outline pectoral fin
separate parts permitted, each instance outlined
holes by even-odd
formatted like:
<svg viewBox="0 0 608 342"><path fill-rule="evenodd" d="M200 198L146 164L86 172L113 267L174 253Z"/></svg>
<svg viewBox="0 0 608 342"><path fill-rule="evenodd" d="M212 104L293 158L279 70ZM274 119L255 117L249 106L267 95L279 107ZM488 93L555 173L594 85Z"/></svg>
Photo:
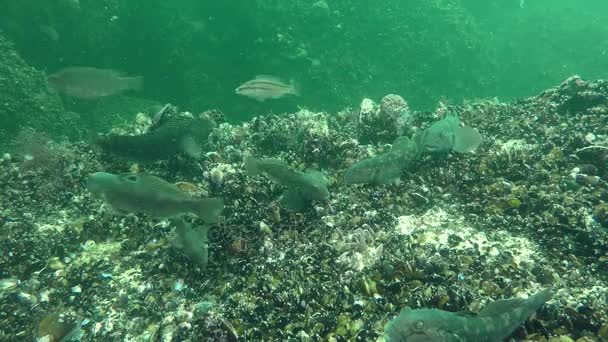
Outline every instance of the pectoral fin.
<svg viewBox="0 0 608 342"><path fill-rule="evenodd" d="M289 209L296 211L301 210L307 206L308 202L297 188L288 188L283 194L281 200L282 204Z"/></svg>
<svg viewBox="0 0 608 342"><path fill-rule="evenodd" d="M469 126L463 127L458 127L454 129L454 133L455 137L454 143L453 150L460 153L464 153L473 152L480 144L482 140L482 136L477 129Z"/></svg>
<svg viewBox="0 0 608 342"><path fill-rule="evenodd" d="M202 154L203 149L201 144L195 140L192 136L187 136L182 139L180 143L181 143L181 150L189 156L196 159L200 158Z"/></svg>

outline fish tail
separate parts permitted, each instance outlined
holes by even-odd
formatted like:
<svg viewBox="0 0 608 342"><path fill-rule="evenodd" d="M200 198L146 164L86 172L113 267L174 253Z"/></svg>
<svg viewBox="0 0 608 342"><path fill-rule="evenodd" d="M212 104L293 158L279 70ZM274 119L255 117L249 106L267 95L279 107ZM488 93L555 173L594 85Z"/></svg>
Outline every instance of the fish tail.
<svg viewBox="0 0 608 342"><path fill-rule="evenodd" d="M258 166L259 165L258 161L254 158L250 156L246 157L245 156L244 164L244 168L248 176L255 176L260 174L261 172Z"/></svg>
<svg viewBox="0 0 608 342"><path fill-rule="evenodd" d="M205 198L193 202L192 212L196 214L199 218L203 219L207 223L216 223L218 220L220 215L224 208L224 203L223 199L219 198Z"/></svg>
<svg viewBox="0 0 608 342"><path fill-rule="evenodd" d="M290 82L291 90L291 94L293 94L295 96L299 96L300 94L300 86L298 82L293 79L291 79Z"/></svg>
<svg viewBox="0 0 608 342"><path fill-rule="evenodd" d="M551 299L553 295L553 290L549 288L547 288L535 294L528 298L528 302L530 303L530 306L538 308L539 307L543 304Z"/></svg>
<svg viewBox="0 0 608 342"><path fill-rule="evenodd" d="M128 87L129 89L139 91L143 89L143 85L144 77L142 76L135 76L137 77L132 77L128 78Z"/></svg>

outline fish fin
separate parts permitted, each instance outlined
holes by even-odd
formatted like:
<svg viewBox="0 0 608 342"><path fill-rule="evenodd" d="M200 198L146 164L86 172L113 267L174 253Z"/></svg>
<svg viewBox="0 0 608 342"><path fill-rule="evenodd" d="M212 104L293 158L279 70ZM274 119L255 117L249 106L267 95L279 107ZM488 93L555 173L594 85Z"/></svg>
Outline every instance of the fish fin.
<svg viewBox="0 0 608 342"><path fill-rule="evenodd" d="M176 229L175 235L171 241L171 245L175 248L181 250L184 248L183 238L182 237L177 231L177 226Z"/></svg>
<svg viewBox="0 0 608 342"><path fill-rule="evenodd" d="M309 175L315 181L320 183L324 185L328 185L329 181L323 172L317 170L311 169L305 169L305 174Z"/></svg>
<svg viewBox="0 0 608 342"><path fill-rule="evenodd" d="M470 311L458 311L460 312L455 312L455 314L460 316L467 317L477 316L478 314L474 312Z"/></svg>
<svg viewBox="0 0 608 342"><path fill-rule="evenodd" d="M110 215L117 216L125 216L129 214L129 212L124 210L122 210L111 205L111 204L107 202L105 203L106 205L107 211Z"/></svg>
<svg viewBox="0 0 608 342"><path fill-rule="evenodd" d="M306 207L307 202L300 192L297 188L288 188L283 194L281 199L281 203L287 208L296 211L300 210Z"/></svg>
<svg viewBox="0 0 608 342"><path fill-rule="evenodd" d="M300 96L300 86L298 82L293 79L291 79L290 82L291 90L291 94L295 96Z"/></svg>
<svg viewBox="0 0 608 342"><path fill-rule="evenodd" d="M372 177L372 184L379 185L389 183L394 180L401 177L403 167L397 166L388 166L390 167L382 168L374 170Z"/></svg>
<svg viewBox="0 0 608 342"><path fill-rule="evenodd" d="M406 148L412 143L410 139L408 137L404 136L398 136L393 142L391 151L392 150L399 150L405 148Z"/></svg>
<svg viewBox="0 0 608 342"><path fill-rule="evenodd" d="M479 131L475 128L468 126L463 127L457 127L454 129L455 139L454 143L453 150L460 153L464 153L473 152L480 144L482 140L482 137Z"/></svg>
<svg viewBox="0 0 608 342"><path fill-rule="evenodd" d="M535 308L538 308L548 301L552 298L554 293L552 289L548 288L547 288L536 293L525 300L527 306Z"/></svg>
<svg viewBox="0 0 608 342"><path fill-rule="evenodd" d="M170 223L174 228L175 226L175 232L179 235L183 236L183 234L187 231L188 225L188 224L183 218L179 217L174 217L169 219Z"/></svg>
<svg viewBox="0 0 608 342"><path fill-rule="evenodd" d="M223 199L219 198L206 198L202 199L199 199L192 202L193 204L191 209L196 215L207 223L216 223L218 220L220 215L224 208L224 203Z"/></svg>
<svg viewBox="0 0 608 342"><path fill-rule="evenodd" d="M256 75L254 79L257 80L263 80L270 81L278 83L282 83L285 84L284 80L279 77L271 75L263 74L258 74L260 75Z"/></svg>
<svg viewBox="0 0 608 342"><path fill-rule="evenodd" d="M520 307L526 304L526 300L519 298L510 299L498 300L488 304L480 311L479 316L489 316L501 314L508 312L512 310Z"/></svg>
<svg viewBox="0 0 608 342"><path fill-rule="evenodd" d="M258 161L254 157L248 156L249 157L245 157L244 164L244 168L248 176L255 176L261 174L261 170L259 169L259 165Z"/></svg>
<svg viewBox="0 0 608 342"><path fill-rule="evenodd" d="M200 158L203 150L202 145L194 139L195 138L191 136L187 136L183 138L180 140L181 150L189 156L196 159Z"/></svg>

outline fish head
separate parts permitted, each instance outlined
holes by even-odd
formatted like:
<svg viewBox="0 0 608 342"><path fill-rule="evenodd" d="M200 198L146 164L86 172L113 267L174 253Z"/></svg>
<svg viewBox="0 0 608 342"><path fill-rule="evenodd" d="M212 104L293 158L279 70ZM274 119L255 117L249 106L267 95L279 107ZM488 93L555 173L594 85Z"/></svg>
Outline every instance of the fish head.
<svg viewBox="0 0 608 342"><path fill-rule="evenodd" d="M374 183L377 178L376 176L378 172L378 166L375 162L376 159L370 158L364 159L352 165L348 168L344 174L344 179L347 184Z"/></svg>
<svg viewBox="0 0 608 342"><path fill-rule="evenodd" d="M98 197L101 195L110 193L115 194L134 193L141 188L142 181L140 175L132 174L119 174L119 175L103 172L97 172L88 176L86 182L87 188L94 196Z"/></svg>
<svg viewBox="0 0 608 342"><path fill-rule="evenodd" d="M98 197L107 191L114 188L120 184L119 176L110 173L102 172L96 172L89 175L86 180L86 187L94 196Z"/></svg>
<svg viewBox="0 0 608 342"><path fill-rule="evenodd" d="M434 123L427 129L425 131L422 138L422 151L432 154L438 154L449 153L454 147L456 139L456 130L459 126L459 122L458 118L452 115L448 115L447 117Z"/></svg>
<svg viewBox="0 0 608 342"><path fill-rule="evenodd" d="M449 153L452 149L454 145L455 141L455 135L453 127L449 125L442 122L438 122L430 127L422 139L422 144L424 152L432 154Z"/></svg>
<svg viewBox="0 0 608 342"><path fill-rule="evenodd" d="M305 179L309 189L311 199L321 201L323 201L329 198L330 194L327 188L329 182L325 176L322 172L316 170L308 169L304 174Z"/></svg>
<svg viewBox="0 0 608 342"><path fill-rule="evenodd" d="M390 322L385 331L385 340L391 342L397 341L412 342L441 342L460 341L459 337L451 334L447 325L450 321L443 316L445 313L438 310L428 309L412 310L404 309L394 320Z"/></svg>
<svg viewBox="0 0 608 342"><path fill-rule="evenodd" d="M330 194L325 184L319 183L317 183L312 185L312 196L314 200L323 201L329 198Z"/></svg>

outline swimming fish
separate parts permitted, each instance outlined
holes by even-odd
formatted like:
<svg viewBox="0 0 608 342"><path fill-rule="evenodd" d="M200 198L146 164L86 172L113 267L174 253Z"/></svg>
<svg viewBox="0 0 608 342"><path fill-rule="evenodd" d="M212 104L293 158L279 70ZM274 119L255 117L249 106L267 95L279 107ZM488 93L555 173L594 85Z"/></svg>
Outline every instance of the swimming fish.
<svg viewBox="0 0 608 342"><path fill-rule="evenodd" d="M266 75L257 75L254 79L246 82L236 88L234 93L249 97L261 102L262 102L268 99L276 99L288 95L293 95L298 96L299 94L293 82L287 84L276 76Z"/></svg>
<svg viewBox="0 0 608 342"><path fill-rule="evenodd" d="M244 168L249 176L255 176L264 173L272 180L287 187L287 190L283 193L281 201L287 208L294 210L301 210L312 201L324 201L328 199L330 194L327 188L328 182L325 176L320 171L308 170L305 172L300 172L293 169L280 159L268 158L257 160L251 157L245 158Z"/></svg>
<svg viewBox="0 0 608 342"><path fill-rule="evenodd" d="M131 213L143 213L155 218L165 218L176 217L186 213L192 213L197 215L207 223L216 223L224 206L223 200L219 198L211 198L199 199L191 196L174 185L152 175L140 174L123 174L119 175L103 172L96 172L87 177L87 188L95 197L103 200L113 213L120 215Z"/></svg>
<svg viewBox="0 0 608 342"><path fill-rule="evenodd" d="M553 292L549 289L545 289L526 299L515 299L499 300L489 304L478 314L463 312L451 312L434 309L404 310L394 319L389 323L385 331L385 341L391 342L498 342L509 336L517 327L546 302L551 299Z"/></svg>
<svg viewBox="0 0 608 342"><path fill-rule="evenodd" d="M404 169L412 162L419 158L420 153L418 145L415 140L411 140L404 136L396 138L393 143L391 151L384 154L372 157L359 161L348 168L344 175L345 182L349 184L363 183L372 184L385 184L399 177Z"/></svg>
<svg viewBox="0 0 608 342"><path fill-rule="evenodd" d="M97 140L96 144L105 150L117 155L143 160L153 160L166 159L181 152L193 158L200 158L204 149L204 144L208 139L209 135L216 126L214 121L206 117L200 117L196 118L176 116L169 119L146 133L141 135L131 136L111 135L102 137Z"/></svg>
<svg viewBox="0 0 608 342"><path fill-rule="evenodd" d="M201 225L200 229L196 229L182 218L179 217L170 219L171 224L175 227L175 233L176 235L172 242L173 247L179 250L190 260L202 266L208 265L208 225Z"/></svg>
<svg viewBox="0 0 608 342"><path fill-rule="evenodd" d="M143 76L127 77L115 70L89 67L67 67L52 74L47 77L48 84L57 91L77 98L86 99L94 99L119 93L128 90L141 90L143 86Z"/></svg>
<svg viewBox="0 0 608 342"><path fill-rule="evenodd" d="M446 154L453 151L461 153L465 153L474 151L482 141L482 137L478 130L468 126L460 127L458 116L449 114L443 119L434 123L430 127L423 131L421 150L425 153L432 154Z"/></svg>

